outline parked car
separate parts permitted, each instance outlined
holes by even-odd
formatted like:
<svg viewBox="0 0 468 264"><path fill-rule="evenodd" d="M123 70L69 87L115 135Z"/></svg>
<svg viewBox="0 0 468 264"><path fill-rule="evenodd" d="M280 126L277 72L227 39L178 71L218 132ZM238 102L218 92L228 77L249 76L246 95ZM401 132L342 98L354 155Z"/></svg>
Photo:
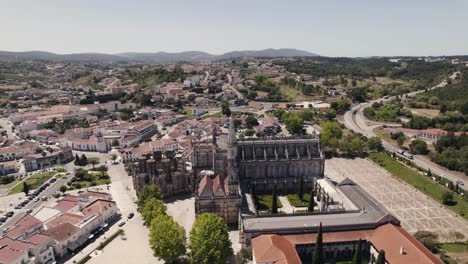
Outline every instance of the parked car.
<svg viewBox="0 0 468 264"><path fill-rule="evenodd" d="M1 216L3 217L0 217L0 222L6 222L8 219L9 218L5 216Z"/></svg>
<svg viewBox="0 0 468 264"><path fill-rule="evenodd" d="M6 213L5 216L8 217L12 217L14 214L14 212L12 211L10 211Z"/></svg>
<svg viewBox="0 0 468 264"><path fill-rule="evenodd" d="M20 209L23 207L21 206L23 205L19 204L15 206L14 209Z"/></svg>
<svg viewBox="0 0 468 264"><path fill-rule="evenodd" d="M131 219L134 217L134 213L129 213L128 217L126 218Z"/></svg>
<svg viewBox="0 0 468 264"><path fill-rule="evenodd" d="M26 213L30 214L33 210L34 209L29 208L31 209L26 210Z"/></svg>
<svg viewBox="0 0 468 264"><path fill-rule="evenodd" d="M34 200L34 202L38 202L40 200L37 196Z"/></svg>
<svg viewBox="0 0 468 264"><path fill-rule="evenodd" d="M118 226L119 227L123 227L121 226L125 225L125 222L123 221L119 223Z"/></svg>

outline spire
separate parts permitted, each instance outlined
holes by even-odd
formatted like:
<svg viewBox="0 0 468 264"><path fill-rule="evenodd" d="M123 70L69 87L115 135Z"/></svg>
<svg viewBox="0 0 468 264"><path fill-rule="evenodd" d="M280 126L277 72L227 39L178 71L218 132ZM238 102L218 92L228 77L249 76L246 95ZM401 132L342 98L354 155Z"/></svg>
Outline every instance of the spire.
<svg viewBox="0 0 468 264"><path fill-rule="evenodd" d="M237 141L236 138L236 134L234 126L234 121L232 117L230 117L229 133L228 136L228 144L231 145L235 145Z"/></svg>

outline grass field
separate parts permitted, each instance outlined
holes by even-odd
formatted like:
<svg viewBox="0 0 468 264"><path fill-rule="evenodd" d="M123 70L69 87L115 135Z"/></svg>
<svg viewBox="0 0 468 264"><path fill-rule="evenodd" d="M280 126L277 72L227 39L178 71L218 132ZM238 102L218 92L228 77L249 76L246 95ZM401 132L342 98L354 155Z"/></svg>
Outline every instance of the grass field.
<svg viewBox="0 0 468 264"><path fill-rule="evenodd" d="M298 207L307 207L309 203L310 195L309 193L305 193L303 196L303 199L299 199L298 194L288 194L287 197L288 200L291 205L291 206Z"/></svg>
<svg viewBox="0 0 468 264"><path fill-rule="evenodd" d="M448 190L437 183L422 175L414 171L381 152L377 153L372 153L368 157L378 164L383 167L392 174L402 180L406 182L414 187L432 198L442 204L442 195ZM455 204L450 206L444 205L447 208L453 211L468 220L468 202L462 198L458 196L454 195Z"/></svg>
<svg viewBox="0 0 468 264"><path fill-rule="evenodd" d="M26 182L29 186L30 190L33 190L37 188L45 182L49 180L56 173L47 172L43 173L35 174L26 179ZM23 191L23 184L21 183L17 185L10 191L9 195L10 194L13 194L18 193Z"/></svg>
<svg viewBox="0 0 468 264"><path fill-rule="evenodd" d="M257 209L260 210L271 210L272 200L272 195L257 195ZM280 207L281 209L282 205L281 201L277 198L277 203L279 209Z"/></svg>
<svg viewBox="0 0 468 264"><path fill-rule="evenodd" d="M447 252L456 253L468 252L468 244L466 243L444 243L440 245L443 250Z"/></svg>
<svg viewBox="0 0 468 264"><path fill-rule="evenodd" d="M4 184L0 185L0 189L9 189L15 185L19 182L21 181L17 179L7 184Z"/></svg>

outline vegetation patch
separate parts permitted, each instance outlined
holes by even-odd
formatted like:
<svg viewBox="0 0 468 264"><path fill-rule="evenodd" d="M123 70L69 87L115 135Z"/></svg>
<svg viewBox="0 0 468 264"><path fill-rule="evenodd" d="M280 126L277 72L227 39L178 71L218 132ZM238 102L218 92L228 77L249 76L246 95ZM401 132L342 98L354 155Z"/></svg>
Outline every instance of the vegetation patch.
<svg viewBox="0 0 468 264"><path fill-rule="evenodd" d="M442 249L447 252L452 253L457 253L468 252L468 245L467 243L463 243L460 242L456 243L444 243L440 244L441 249Z"/></svg>
<svg viewBox="0 0 468 264"><path fill-rule="evenodd" d="M272 208L272 195L256 195L256 199L257 209L260 210L271 210ZM278 197L277 200L278 209L282 207L282 204Z"/></svg>
<svg viewBox="0 0 468 264"><path fill-rule="evenodd" d="M301 200L298 195L299 194L288 194L287 197L288 200L291 205L295 207L307 207L309 203L310 195L309 193L304 193L303 197Z"/></svg>
<svg viewBox="0 0 468 264"><path fill-rule="evenodd" d="M56 174L49 172L45 172L47 173L42 173L34 174L25 180L30 190L36 189L37 188L47 181L53 176ZM23 190L23 184L17 184L10 192L9 194L13 194L22 192Z"/></svg>

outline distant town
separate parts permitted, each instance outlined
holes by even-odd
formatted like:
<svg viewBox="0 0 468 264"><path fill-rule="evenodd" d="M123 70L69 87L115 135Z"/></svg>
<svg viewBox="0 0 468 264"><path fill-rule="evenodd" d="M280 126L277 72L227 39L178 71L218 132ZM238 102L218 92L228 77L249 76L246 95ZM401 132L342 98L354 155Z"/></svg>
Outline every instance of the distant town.
<svg viewBox="0 0 468 264"><path fill-rule="evenodd" d="M194 263L283 264L362 263L465 263L468 259L468 177L468 56L415 57L328 58L296 50L267 50L216 56L205 54L197 60L166 57L142 58L135 55L103 56L0 53L0 263Z"/></svg>

